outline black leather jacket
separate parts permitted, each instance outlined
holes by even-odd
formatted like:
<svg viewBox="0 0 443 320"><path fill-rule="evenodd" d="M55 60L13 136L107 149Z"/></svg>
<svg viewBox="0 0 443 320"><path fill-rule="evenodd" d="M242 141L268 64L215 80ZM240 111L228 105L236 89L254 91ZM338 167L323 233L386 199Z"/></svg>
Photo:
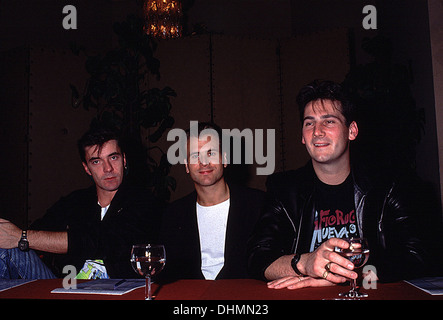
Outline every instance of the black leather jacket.
<svg viewBox="0 0 443 320"><path fill-rule="evenodd" d="M369 174L353 166L351 173L353 178L355 206L359 235L368 239L370 250L370 257L368 263L375 266L380 280L386 282L419 277L429 274L431 266L436 266L430 260L430 253L434 254L438 244L434 239L440 239L439 216L431 202L424 199L430 194L417 191L422 189L418 179L412 179L400 176L396 179L391 178L389 174ZM299 170L273 174L267 179L268 200L266 208L249 243L249 271L252 277L265 280L264 272L269 265L282 255L292 254L296 252L300 254L308 252L314 226L313 222L315 210L313 198L315 174L311 162Z"/></svg>

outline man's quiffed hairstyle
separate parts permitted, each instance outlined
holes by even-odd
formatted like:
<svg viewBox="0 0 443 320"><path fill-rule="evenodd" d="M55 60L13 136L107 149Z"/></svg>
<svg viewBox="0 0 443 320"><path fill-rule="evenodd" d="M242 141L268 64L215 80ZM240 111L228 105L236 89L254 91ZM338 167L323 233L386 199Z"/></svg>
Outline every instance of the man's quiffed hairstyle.
<svg viewBox="0 0 443 320"><path fill-rule="evenodd" d="M216 131L219 136L220 141L221 143L222 135L222 130L218 125L213 122L198 122L196 126L188 128L186 131L185 130L188 140L191 135L191 133L195 133L194 132L198 135L194 137L199 137L200 134L203 130L208 129L212 129ZM197 129L195 130L190 130L192 129Z"/></svg>
<svg viewBox="0 0 443 320"><path fill-rule="evenodd" d="M355 115L354 105L341 85L331 81L325 81L315 80L302 88L297 96L296 100L299 110L300 121L303 123L306 105L312 101L321 100L330 100L334 102L339 102L339 106L341 106L341 110L338 110L342 113L346 120L346 125L349 126L354 119Z"/></svg>
<svg viewBox="0 0 443 320"><path fill-rule="evenodd" d="M116 127L102 123L93 123L90 128L78 141L77 145L79 154L82 162L86 162L85 155L85 148L90 147L96 145L100 154L102 146L107 142L111 140L116 140L119 147L123 154L123 149L121 145L121 140L120 131Z"/></svg>

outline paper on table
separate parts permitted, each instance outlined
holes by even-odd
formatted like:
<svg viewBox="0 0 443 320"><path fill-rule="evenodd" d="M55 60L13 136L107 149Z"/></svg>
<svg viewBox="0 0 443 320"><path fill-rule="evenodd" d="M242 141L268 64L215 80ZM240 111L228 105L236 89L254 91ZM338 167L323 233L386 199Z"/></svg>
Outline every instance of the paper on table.
<svg viewBox="0 0 443 320"><path fill-rule="evenodd" d="M141 287L145 287L145 279L126 279L120 284L116 287L114 286L122 280L120 279L98 279L79 283L78 283L76 289L72 289L58 288L51 291L51 293L70 293L93 294L120 295L127 293Z"/></svg>
<svg viewBox="0 0 443 320"><path fill-rule="evenodd" d="M408 283L432 295L443 295L443 277L424 277L426 278L422 278L411 280L405 281Z"/></svg>

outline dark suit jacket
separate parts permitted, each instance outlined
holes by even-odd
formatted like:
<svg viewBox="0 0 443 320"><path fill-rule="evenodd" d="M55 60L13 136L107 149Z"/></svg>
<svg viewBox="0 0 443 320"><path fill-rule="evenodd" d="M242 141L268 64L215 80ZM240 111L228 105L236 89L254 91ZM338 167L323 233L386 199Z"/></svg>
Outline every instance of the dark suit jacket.
<svg viewBox="0 0 443 320"><path fill-rule="evenodd" d="M166 210L163 219L162 230L160 235L161 241L165 246L166 252L166 263L165 268L159 276L161 280L192 279L204 279L201 269L201 253L196 208L197 193L194 191L188 195L171 203ZM224 266L218 274L217 279L238 278L248 278L247 269L247 241L259 217L264 199L264 191L233 185L229 185L230 191L230 206L227 225L225 245L225 257Z"/></svg>
<svg viewBox="0 0 443 320"><path fill-rule="evenodd" d="M97 195L95 186L85 189L75 191L59 200L49 209L43 217L32 224L31 229L49 231L68 231L68 254L54 254L44 253L44 259L56 276L63 277L62 269L66 265L74 265L79 272L86 259L103 259L110 278L137 278L136 274L132 269L130 262L131 245L142 243L157 242L158 230L161 214L158 203L150 192L123 183L114 197L104 219L100 220L100 208L97 202Z"/></svg>

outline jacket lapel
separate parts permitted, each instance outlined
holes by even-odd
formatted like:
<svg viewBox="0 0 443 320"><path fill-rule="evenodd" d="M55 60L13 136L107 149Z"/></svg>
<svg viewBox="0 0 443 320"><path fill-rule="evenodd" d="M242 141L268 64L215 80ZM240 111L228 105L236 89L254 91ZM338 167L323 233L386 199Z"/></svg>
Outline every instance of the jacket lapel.
<svg viewBox="0 0 443 320"><path fill-rule="evenodd" d="M314 197L315 189L315 174L311 160L305 165L305 176L300 180L305 182L301 185L298 185L299 191L297 200L297 193L296 189L292 197L294 204L298 211L297 217L299 221L294 221L295 227L297 230L297 237L295 241L294 252L309 252L310 244L314 227L315 205ZM299 207L301 203L304 207Z"/></svg>
<svg viewBox="0 0 443 320"><path fill-rule="evenodd" d="M125 207L125 201L128 197L127 196L127 188L126 188L124 183L122 183L119 188L111 202L111 203L102 221L108 220L111 217L116 215L122 213ZM99 220L100 218L100 213L99 215Z"/></svg>
<svg viewBox="0 0 443 320"><path fill-rule="evenodd" d="M191 248L191 255L189 258L191 264L194 265L195 272L199 274L201 279L204 279L204 275L201 271L201 262L202 260L201 255L201 251L199 231L198 224L196 208L197 200L197 195L196 190L188 196L188 200L186 206L190 210L185 210L186 214L184 217L183 224L189 226L182 228L185 230L189 230L189 234L187 236L189 248Z"/></svg>

